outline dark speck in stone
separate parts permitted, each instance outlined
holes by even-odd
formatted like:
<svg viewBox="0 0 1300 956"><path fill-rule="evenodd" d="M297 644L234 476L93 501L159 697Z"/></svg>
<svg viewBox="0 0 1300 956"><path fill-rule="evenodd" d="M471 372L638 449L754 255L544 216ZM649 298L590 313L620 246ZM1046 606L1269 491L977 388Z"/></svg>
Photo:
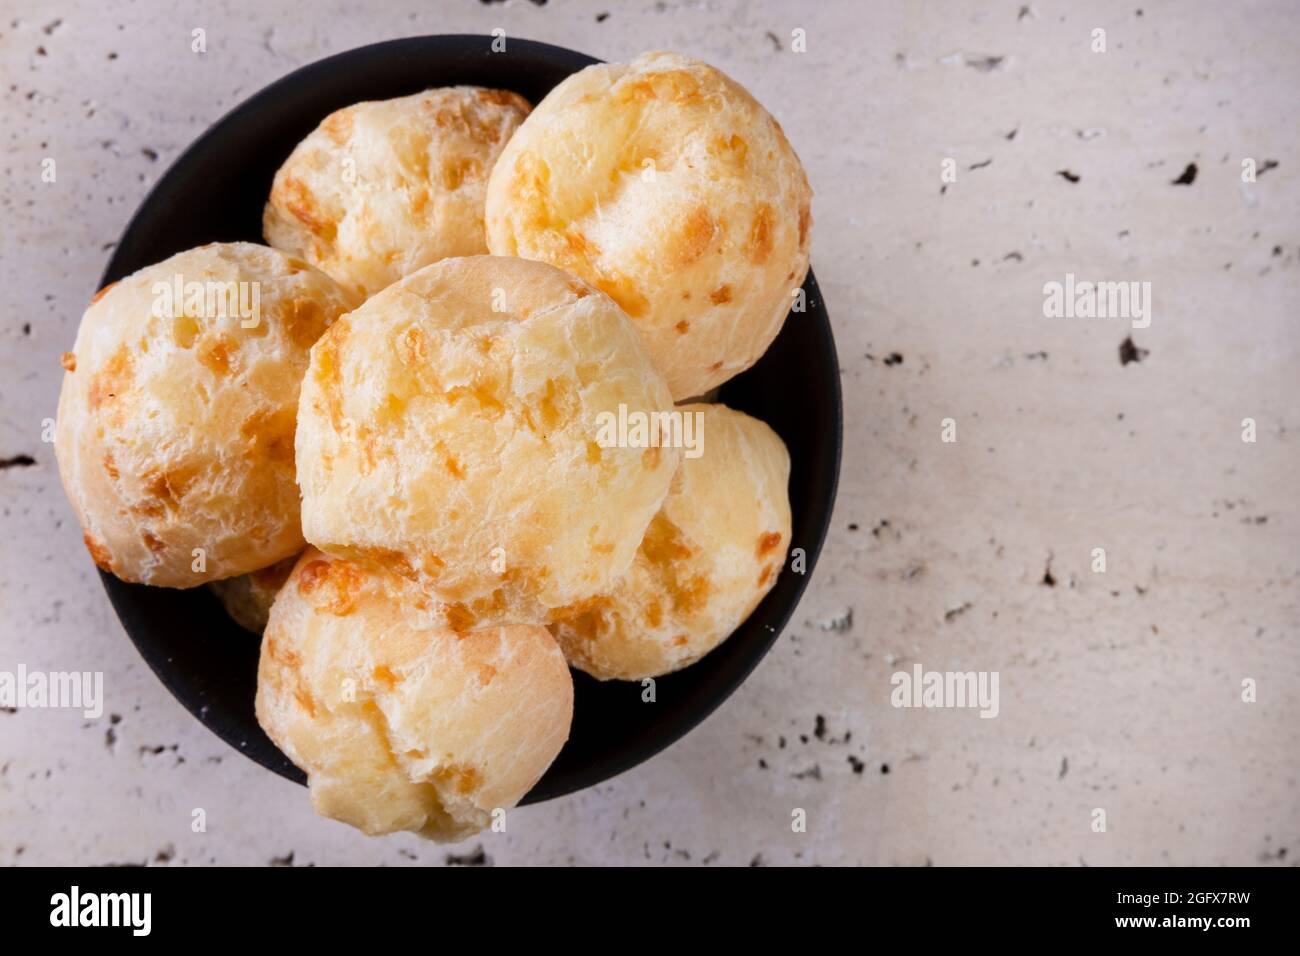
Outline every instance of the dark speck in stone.
<svg viewBox="0 0 1300 956"><path fill-rule="evenodd" d="M1149 353L1148 349L1137 347L1129 335L1119 346L1119 357L1122 367L1130 363L1140 363Z"/></svg>
<svg viewBox="0 0 1300 956"><path fill-rule="evenodd" d="M1006 57L999 54L971 59L965 61L965 65L979 72L988 73L995 71L1000 67Z"/></svg>
<svg viewBox="0 0 1300 956"><path fill-rule="evenodd" d="M1057 582L1051 571L1051 558L1049 557L1044 573L1043 577L1040 582L1042 585L1054 588Z"/></svg>

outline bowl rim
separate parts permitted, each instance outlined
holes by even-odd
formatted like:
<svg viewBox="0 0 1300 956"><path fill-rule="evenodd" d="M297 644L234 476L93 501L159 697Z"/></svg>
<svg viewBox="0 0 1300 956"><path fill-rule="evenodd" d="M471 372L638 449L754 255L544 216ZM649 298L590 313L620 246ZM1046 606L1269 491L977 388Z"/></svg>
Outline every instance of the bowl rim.
<svg viewBox="0 0 1300 956"><path fill-rule="evenodd" d="M842 456L844 415L838 358L830 318L810 264L803 286L810 301L817 300L812 346L836 374L821 384L832 410L828 439L831 456L823 490L804 504L821 509L812 522L812 536L804 547L807 562L783 608L761 641L753 641L745 658L717 688L670 729L641 746L628 747L584 764L580 770L571 771L564 786L545 786L545 777L524 796L519 805L542 802L573 793L613 778L661 753L703 723L747 680L787 626L811 579L830 527L837 496ZM488 46L494 37L476 34L432 34L386 40L342 51L300 66L241 100L210 125L177 156L143 197L124 227L100 279L101 289L130 273L119 263L132 256L129 240L154 207L193 175L186 171L257 109L319 73L346 65L354 70L357 58L413 54L428 56L441 51L463 53L469 43ZM148 586L130 584L99 568L99 575L119 621L133 646L169 693L196 719L232 748L266 769L299 784L306 784L306 775L285 758L277 762L246 746L248 741L207 719L207 705L196 700L179 678L169 656L152 643L137 638L137 608L134 591ZM566 47L510 36L507 44L534 56L545 56L576 71L604 61ZM143 620L138 621L140 631L149 629Z"/></svg>

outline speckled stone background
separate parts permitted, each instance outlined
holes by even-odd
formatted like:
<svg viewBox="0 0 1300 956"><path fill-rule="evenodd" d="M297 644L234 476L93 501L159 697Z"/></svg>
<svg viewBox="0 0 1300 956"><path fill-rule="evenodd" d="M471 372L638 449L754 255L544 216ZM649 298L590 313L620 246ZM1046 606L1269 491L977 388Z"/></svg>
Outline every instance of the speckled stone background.
<svg viewBox="0 0 1300 956"><path fill-rule="evenodd" d="M978 3L585 2L64 2L4 2L0 31L0 459L0 670L103 670L108 702L102 720L60 710L0 711L0 863L631 864L1293 864L1300 856L1300 412L1300 126L1296 118L1300 8L1291 2L991 0ZM98 584L63 495L41 422L54 414L64 351L119 232L152 183L190 141L239 101L299 65L366 42L430 32L487 32L496 27L617 60L654 47L698 54L745 83L783 123L816 188L813 260L836 326L846 406L845 452L837 510L821 564L789 630L742 690L684 742L605 786L511 814L509 831L442 848L405 835L373 841L312 814L304 791L251 764L191 719L136 657ZM889 675L919 662L928 669L998 671L1001 713L893 708ZM1043 317L1043 285L1066 277L1151 282L1152 324ZM208 53L190 53L190 31L207 30ZM57 182L41 182L43 158L57 159ZM207 833L190 832L193 809L206 810ZM807 833L791 832L793 809L807 811ZM1242 419L1256 420L1257 442L1242 442ZM1106 810L1107 832L1092 832L1093 809ZM957 442L941 442L942 419L954 420ZM1106 549L1106 572L1092 571L1093 548ZM1257 681L1257 702L1241 701L1246 678ZM1243 159L1255 160L1257 181L1242 182ZM806 52L791 51L793 30L805 30Z"/></svg>

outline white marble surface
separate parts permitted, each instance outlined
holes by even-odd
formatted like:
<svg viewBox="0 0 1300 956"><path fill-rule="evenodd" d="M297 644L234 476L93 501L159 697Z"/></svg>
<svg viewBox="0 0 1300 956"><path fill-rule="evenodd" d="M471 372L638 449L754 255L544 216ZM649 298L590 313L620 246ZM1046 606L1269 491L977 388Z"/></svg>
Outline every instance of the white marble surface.
<svg viewBox="0 0 1300 956"><path fill-rule="evenodd" d="M1290 2L983 2L979 3L509 2L4 2L0 31L0 458L32 456L0 472L0 669L103 670L112 722L65 711L0 712L0 863L447 863L479 849L492 864L630 863L1037 864L1294 863L1300 856L1300 509L1300 318L1300 127L1295 117L1300 9ZM494 27L615 59L661 47L709 59L747 85L783 123L816 188L813 260L834 320L845 385L846 443L840 495L824 558L790 629L740 692L688 738L650 762L592 791L511 814L509 831L442 848L405 836L370 840L312 814L303 791L247 762L188 716L134 654L93 574L40 432L58 397L59 362L116 238L149 186L188 143L234 104L298 65L369 41L430 32L488 32ZM891 708L890 674L920 661L926 668L998 671L1000 716ZM1043 318L1043 283L1078 277L1152 282L1152 324ZM1246 157L1278 163L1247 185L1239 173ZM1129 334L1147 356L1121 366L1118 346ZM207 29L207 55L188 51L193 28ZM57 159L57 183L41 183L42 158ZM955 160L957 180L941 193L943 159ZM1258 702L1240 701L1243 678L1258 681ZM791 832L792 809L807 810L807 833ZM191 810L206 810L207 833L191 833ZM806 30L807 53L788 49L793 29ZM1107 52L1091 52L1092 29L1106 29ZM941 419L956 421L957 442L940 441ZM1095 547L1107 549L1106 573L1090 570ZM1258 441L1240 440L1245 417L1257 420ZM1093 808L1107 810L1107 832L1092 832ZM1194 183L1171 183L1195 162Z"/></svg>

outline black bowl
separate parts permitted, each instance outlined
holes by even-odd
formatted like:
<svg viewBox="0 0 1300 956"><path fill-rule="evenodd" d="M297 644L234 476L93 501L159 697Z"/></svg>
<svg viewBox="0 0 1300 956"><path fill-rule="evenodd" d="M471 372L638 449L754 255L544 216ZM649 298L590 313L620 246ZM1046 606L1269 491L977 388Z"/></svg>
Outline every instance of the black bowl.
<svg viewBox="0 0 1300 956"><path fill-rule="evenodd" d="M656 702L643 703L640 683L597 681L575 672L575 714L571 735L562 753L523 802L538 802L597 784L655 755L702 721L746 678L786 624L811 574L826 531L836 490L842 434L842 410L837 359L828 317L812 273L805 283L807 311L791 314L778 338L756 366L722 386L720 400L767 422L785 441L791 454L792 547L805 551L807 567L801 575L787 566L759 607L728 640L697 664L656 681ZM330 112L358 101L391 98L433 87L461 84L511 89L536 103L562 79L597 60L583 54L540 43L509 38L506 52L491 53L491 36L424 36L380 43L336 55L297 70L242 103L212 127L175 162L143 202L118 243L101 286L181 251L212 241L262 241L261 215L274 173L296 145ZM300 783L306 779L264 734L253 715L258 642L231 622L207 588L180 591L127 584L104 573L103 581L119 618L140 653L171 693L217 735L267 768Z"/></svg>

